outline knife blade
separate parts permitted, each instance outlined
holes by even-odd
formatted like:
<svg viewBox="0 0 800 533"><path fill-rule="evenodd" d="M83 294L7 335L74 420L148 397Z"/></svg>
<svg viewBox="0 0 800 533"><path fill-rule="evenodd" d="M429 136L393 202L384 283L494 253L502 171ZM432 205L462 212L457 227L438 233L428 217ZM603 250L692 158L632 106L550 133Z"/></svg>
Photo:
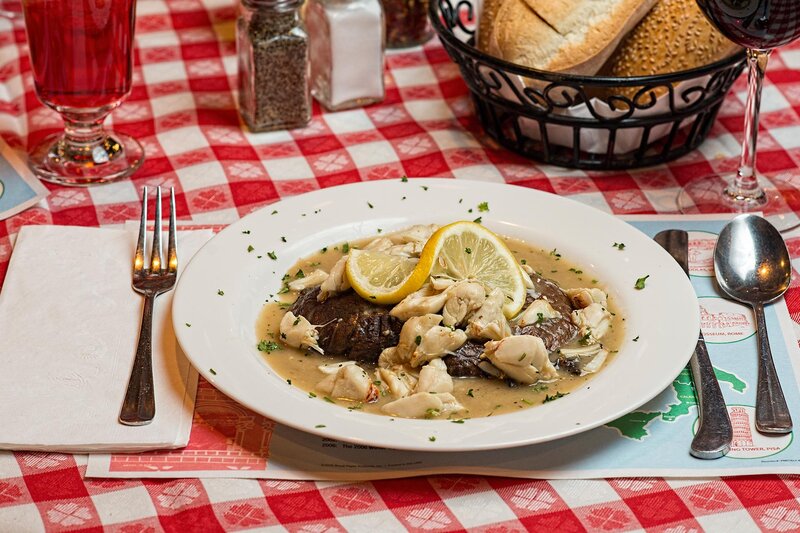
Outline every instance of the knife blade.
<svg viewBox="0 0 800 533"><path fill-rule="evenodd" d="M713 459L721 457L728 453L733 435L732 427L725 402L708 353L702 332L700 332L695 350L690 360L690 366L697 399L699 421L697 431L690 447L690 455L702 459ZM688 259L688 232L681 230L665 230L655 235L654 240L666 250L678 263L689 276Z"/></svg>

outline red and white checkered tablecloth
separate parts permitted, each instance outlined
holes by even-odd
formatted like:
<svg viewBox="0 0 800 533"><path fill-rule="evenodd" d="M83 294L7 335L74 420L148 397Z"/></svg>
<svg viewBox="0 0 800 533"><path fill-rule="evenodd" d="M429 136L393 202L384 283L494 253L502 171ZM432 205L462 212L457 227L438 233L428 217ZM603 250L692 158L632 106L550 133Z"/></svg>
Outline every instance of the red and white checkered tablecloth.
<svg viewBox="0 0 800 533"><path fill-rule="evenodd" d="M435 176L503 182L555 192L617 214L671 212L678 187L691 178L736 167L742 126L744 80L740 80L725 103L709 140L697 151L669 165L634 172L590 173L536 165L485 142L457 69L437 42L387 56L387 99L380 105L328 115L315 108L313 123L306 129L255 135L241 129L235 105L234 5L232 0L147 0L138 3L136 66L133 92L127 102L112 115L113 127L138 138L146 148L147 161L131 181L83 190L50 186L51 196L40 205L0 223L0 282L11 252L10 236L25 224L115 225L139 216L139 190L144 185L175 186L179 218L223 224L282 197L343 183L407 176ZM442 476L362 483L324 483L220 479L198 480L83 480L86 457L44 453L1 453L0 458L0 531L205 531L258 529L262 531L495 531L666 530L800 531L800 477L768 476L701 480L621 479L586 481L537 481L467 476ZM763 94L759 168L777 179L800 180L800 45L774 54ZM23 29L0 20L0 136L20 150L62 127L57 115L40 104L34 95ZM786 299L794 317L800 319L800 291L793 287ZM800 236L788 240L794 258L800 255Z"/></svg>

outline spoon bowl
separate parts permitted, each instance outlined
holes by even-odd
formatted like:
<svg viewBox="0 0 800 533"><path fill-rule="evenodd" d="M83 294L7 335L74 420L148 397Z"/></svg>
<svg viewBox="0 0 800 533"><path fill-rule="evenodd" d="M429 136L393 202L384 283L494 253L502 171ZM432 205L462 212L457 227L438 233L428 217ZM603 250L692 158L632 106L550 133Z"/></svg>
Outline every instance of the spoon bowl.
<svg viewBox="0 0 800 533"><path fill-rule="evenodd" d="M791 275L791 263L787 247L778 230L763 218L746 213L735 218L723 228L718 238L714 253L715 276L720 288L732 298L752 306L755 315L759 345L758 378L756 397L756 427L759 432L770 434L782 434L792 431L792 421L772 358L764 314L764 305L781 297L789 287Z"/></svg>

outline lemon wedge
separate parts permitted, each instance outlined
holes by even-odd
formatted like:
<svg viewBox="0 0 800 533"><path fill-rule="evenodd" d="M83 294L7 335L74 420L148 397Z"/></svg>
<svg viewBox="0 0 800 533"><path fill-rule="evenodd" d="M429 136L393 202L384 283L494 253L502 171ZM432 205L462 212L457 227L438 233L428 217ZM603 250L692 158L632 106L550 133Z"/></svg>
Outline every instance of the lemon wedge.
<svg viewBox="0 0 800 533"><path fill-rule="evenodd" d="M424 266L419 259L390 255L382 252L351 249L349 258L346 263L345 272L352 288L364 299L380 304L391 304L398 303L409 294L422 287L429 275L430 265Z"/></svg>
<svg viewBox="0 0 800 533"><path fill-rule="evenodd" d="M441 276L457 280L474 279L488 287L501 289L506 294L506 302L503 307L504 315L509 318L515 316L523 307L526 297L526 289L521 269L512 253L501 239L495 234L481 225L473 222L459 221L442 227L432 235L423 248L417 268L427 269L426 276ZM415 279L422 275L414 272Z"/></svg>

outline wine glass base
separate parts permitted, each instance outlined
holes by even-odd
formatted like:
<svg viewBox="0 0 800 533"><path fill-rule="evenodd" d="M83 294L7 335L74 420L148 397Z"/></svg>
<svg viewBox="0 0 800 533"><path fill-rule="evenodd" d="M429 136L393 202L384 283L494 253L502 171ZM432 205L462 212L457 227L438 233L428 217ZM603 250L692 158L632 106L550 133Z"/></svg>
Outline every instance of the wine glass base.
<svg viewBox="0 0 800 533"><path fill-rule="evenodd" d="M39 179L65 186L89 186L117 181L128 177L140 167L144 160L144 150L137 140L127 135L116 133L109 133L104 140L77 154L69 150L63 134L56 134L47 137L29 153L29 166Z"/></svg>
<svg viewBox="0 0 800 533"><path fill-rule="evenodd" d="M692 180L683 187L677 198L678 208L683 214L709 214L730 213L737 214L758 212L780 231L788 231L800 225L800 218L794 210L800 210L800 190L791 185L791 180L770 180L763 176L758 176L759 183L763 191L762 195L753 197L732 195L728 188L733 182L735 174L712 176Z"/></svg>

